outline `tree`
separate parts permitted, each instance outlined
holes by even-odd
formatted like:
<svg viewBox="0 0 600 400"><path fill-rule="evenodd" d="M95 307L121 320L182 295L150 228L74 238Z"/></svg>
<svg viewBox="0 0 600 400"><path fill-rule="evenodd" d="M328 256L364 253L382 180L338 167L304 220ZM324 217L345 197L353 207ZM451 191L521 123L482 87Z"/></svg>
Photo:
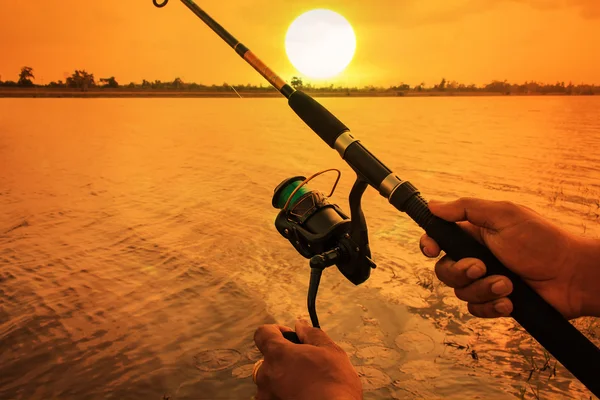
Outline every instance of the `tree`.
<svg viewBox="0 0 600 400"><path fill-rule="evenodd" d="M435 89L437 89L441 91L444 91L446 87L446 82L445 78L443 78L439 85L435 85Z"/></svg>
<svg viewBox="0 0 600 400"><path fill-rule="evenodd" d="M446 88L452 90L456 90L458 88L459 84L458 82L453 80L448 83L447 82Z"/></svg>
<svg viewBox="0 0 600 400"><path fill-rule="evenodd" d="M181 89L183 85L183 82L181 78L178 77L173 81L172 86L175 89Z"/></svg>
<svg viewBox="0 0 600 400"><path fill-rule="evenodd" d="M573 93L574 86L570 80L568 87L567 85L566 89L566 93L569 94L569 95Z"/></svg>
<svg viewBox="0 0 600 400"><path fill-rule="evenodd" d="M117 88L120 86L119 85L114 76L113 77L107 78L101 78L100 81L103 85L103 87L113 88Z"/></svg>
<svg viewBox="0 0 600 400"><path fill-rule="evenodd" d="M33 83L30 78L36 79L35 78L33 74L33 68L31 67L25 66L21 68L21 73L20 71L18 85L23 86L31 86L34 84Z"/></svg>
<svg viewBox="0 0 600 400"><path fill-rule="evenodd" d="M302 88L303 87L303 83L302 78L294 76L291 80L291 84L294 89Z"/></svg>
<svg viewBox="0 0 600 400"><path fill-rule="evenodd" d="M409 85L404 83L405 82L401 82L400 84L396 86L392 86L391 89L394 90L398 90L402 91L406 90L410 90L410 86Z"/></svg>
<svg viewBox="0 0 600 400"><path fill-rule="evenodd" d="M485 86L484 89L485 91L492 92L506 93L510 91L510 85L508 84L506 80L502 81L495 80Z"/></svg>
<svg viewBox="0 0 600 400"><path fill-rule="evenodd" d="M76 70L71 77L68 77L66 83L68 87L77 88L81 89L82 91L86 91L90 87L96 86L94 75L89 73L84 70Z"/></svg>
<svg viewBox="0 0 600 400"><path fill-rule="evenodd" d="M54 88L59 87L63 87L66 85L61 81L63 80L59 80L58 82L53 81L48 84L48 86Z"/></svg>

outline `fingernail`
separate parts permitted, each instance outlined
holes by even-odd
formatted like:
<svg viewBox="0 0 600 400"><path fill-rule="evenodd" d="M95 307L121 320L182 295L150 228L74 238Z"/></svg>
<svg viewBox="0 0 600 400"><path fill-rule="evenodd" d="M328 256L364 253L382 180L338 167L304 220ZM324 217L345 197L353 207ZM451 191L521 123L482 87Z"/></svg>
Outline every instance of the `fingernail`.
<svg viewBox="0 0 600 400"><path fill-rule="evenodd" d="M508 315L509 313L509 308L507 304L503 301L495 304L494 307L495 310L502 315Z"/></svg>
<svg viewBox="0 0 600 400"><path fill-rule="evenodd" d="M498 295L501 295L507 292L508 290L508 288L505 282L501 280L496 282L491 286L491 288L492 292Z"/></svg>
<svg viewBox="0 0 600 400"><path fill-rule="evenodd" d="M423 248L423 252L426 256L433 257L434 257L434 254L426 247Z"/></svg>
<svg viewBox="0 0 600 400"><path fill-rule="evenodd" d="M307 320L303 319L299 319L298 322L304 325L308 326L309 324L309 322Z"/></svg>
<svg viewBox="0 0 600 400"><path fill-rule="evenodd" d="M466 273L467 277L471 279L475 279L479 278L483 276L485 272L484 270L481 266L477 265L472 265L467 269Z"/></svg>

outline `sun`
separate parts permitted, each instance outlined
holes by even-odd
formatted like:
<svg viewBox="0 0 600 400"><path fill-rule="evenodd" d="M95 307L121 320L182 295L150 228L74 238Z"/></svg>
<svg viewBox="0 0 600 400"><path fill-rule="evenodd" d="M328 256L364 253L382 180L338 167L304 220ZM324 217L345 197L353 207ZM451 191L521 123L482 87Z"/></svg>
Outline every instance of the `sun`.
<svg viewBox="0 0 600 400"><path fill-rule="evenodd" d="M286 52L290 61L297 70L308 77L320 79L333 77L340 74L350 64L356 49L356 38L351 24L341 15L333 11L325 9L314 9L303 14L294 20L288 29L285 39Z"/></svg>

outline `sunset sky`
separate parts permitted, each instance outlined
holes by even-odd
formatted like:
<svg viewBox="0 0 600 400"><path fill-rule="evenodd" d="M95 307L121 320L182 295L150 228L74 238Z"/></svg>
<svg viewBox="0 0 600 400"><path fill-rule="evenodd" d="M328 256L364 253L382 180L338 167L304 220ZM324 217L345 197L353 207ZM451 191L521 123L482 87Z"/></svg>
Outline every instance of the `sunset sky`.
<svg viewBox="0 0 600 400"><path fill-rule="evenodd" d="M327 8L342 14L353 26L357 39L356 55L344 73L325 82L307 79L316 84L328 83L356 86L374 85L387 86L404 82L414 85L424 81L429 87L444 78L465 83L482 84L495 79L521 83L527 79L547 82L568 81L600 84L600 0L218 0L196 0L198 4L286 80L299 74L288 60L284 46L286 30L297 15L314 8ZM76 69L85 69L97 78L115 76L120 85L144 79L170 81L177 77L199 83L266 84L262 78L178 0L171 0L165 8L156 9L150 0L50 1L2 0L0 4L0 74L2 80L16 80L21 66L33 66L37 84L66 78Z"/></svg>

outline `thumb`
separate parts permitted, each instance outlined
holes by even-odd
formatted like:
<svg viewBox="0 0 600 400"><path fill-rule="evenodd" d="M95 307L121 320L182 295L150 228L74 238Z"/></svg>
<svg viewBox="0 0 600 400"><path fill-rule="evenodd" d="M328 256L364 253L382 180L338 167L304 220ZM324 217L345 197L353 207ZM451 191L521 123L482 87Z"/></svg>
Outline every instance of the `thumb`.
<svg viewBox="0 0 600 400"><path fill-rule="evenodd" d="M319 347L327 347L336 345L334 341L323 331L319 328L315 328L309 325L308 321L302 320L298 320L295 325L295 329L299 339L304 344L308 344L313 345Z"/></svg>
<svg viewBox="0 0 600 400"><path fill-rule="evenodd" d="M512 225L522 217L522 210L516 205L512 203L504 201L494 201L465 197L454 201L444 202L433 200L429 201L428 205L431 212L435 215L445 220L453 222L463 221L467 221L476 226L486 229L497 231L501 230L507 226Z"/></svg>
<svg viewBox="0 0 600 400"><path fill-rule="evenodd" d="M277 351L289 346L290 342L283 337L283 332L291 330L290 328L273 324L269 325L262 325L255 331L254 340L257 347L265 357L276 356Z"/></svg>

